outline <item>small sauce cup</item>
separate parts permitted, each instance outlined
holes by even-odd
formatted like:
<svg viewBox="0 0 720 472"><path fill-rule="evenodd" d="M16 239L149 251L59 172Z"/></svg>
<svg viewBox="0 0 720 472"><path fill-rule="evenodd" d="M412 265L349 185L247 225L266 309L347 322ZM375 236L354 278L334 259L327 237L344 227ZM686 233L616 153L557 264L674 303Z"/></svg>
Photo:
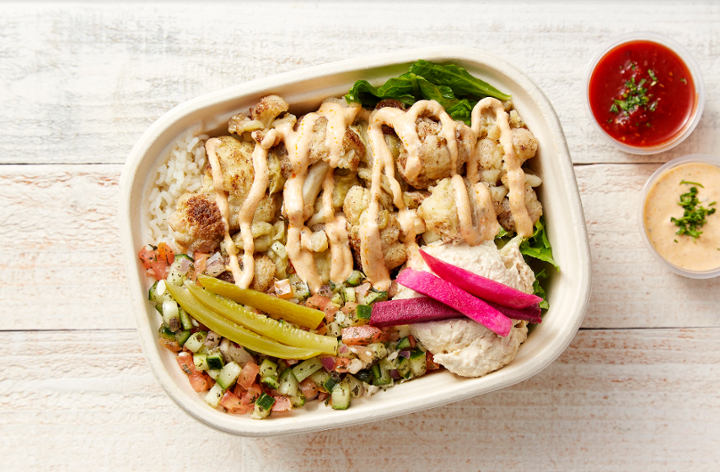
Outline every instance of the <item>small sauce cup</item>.
<svg viewBox="0 0 720 472"><path fill-rule="evenodd" d="M652 32L636 32L620 36L605 45L590 62L585 82L586 108L588 115L605 140L625 152L636 154L652 154L666 151L678 145L690 135L700 120L704 108L705 96L704 85L699 67L687 49L670 38Z"/></svg>
<svg viewBox="0 0 720 472"><path fill-rule="evenodd" d="M671 215L680 219L684 213L683 207L679 206L680 195L692 192L692 187L697 190L698 205L708 209L720 207L720 159L711 155L693 154L674 159L660 167L648 180L643 189L638 215L643 240L648 248L663 265L675 273L688 278L703 279L720 276L720 208L715 213L705 216L705 224L698 229L703 232L697 239L687 235L675 235L680 227L670 220ZM699 165L699 172L690 173L695 165Z"/></svg>

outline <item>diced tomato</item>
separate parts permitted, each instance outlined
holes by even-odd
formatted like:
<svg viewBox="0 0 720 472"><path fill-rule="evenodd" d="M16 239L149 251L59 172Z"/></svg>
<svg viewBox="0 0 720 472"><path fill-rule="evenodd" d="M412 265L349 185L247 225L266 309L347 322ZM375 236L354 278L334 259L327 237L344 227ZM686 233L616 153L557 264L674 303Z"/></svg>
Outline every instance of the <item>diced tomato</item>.
<svg viewBox="0 0 720 472"><path fill-rule="evenodd" d="M315 399L318 395L319 391L318 386L309 378L307 378L300 382L299 387L301 391L305 397L307 401Z"/></svg>
<svg viewBox="0 0 720 472"><path fill-rule="evenodd" d="M314 308L323 311L326 306L330 303L331 299L318 294L315 294L306 300L305 305L307 307Z"/></svg>
<svg viewBox="0 0 720 472"><path fill-rule="evenodd" d="M159 340L160 344L164 347L173 352L177 353L182 350L177 341L171 340L166 339L161 337Z"/></svg>
<svg viewBox="0 0 720 472"><path fill-rule="evenodd" d="M154 272L156 280L165 280L169 272L170 266L166 261L156 260L158 261L153 262L151 267Z"/></svg>
<svg viewBox="0 0 720 472"><path fill-rule="evenodd" d="M275 402L273 405L271 410L277 412L288 411L293 408L290 399L286 396L279 395L281 396L274 396Z"/></svg>
<svg viewBox="0 0 720 472"><path fill-rule="evenodd" d="M185 374L190 375L197 372L193 359L193 357L190 353L186 352L180 352L176 358L177 362Z"/></svg>
<svg viewBox="0 0 720 472"><path fill-rule="evenodd" d="M141 250L138 255L145 269L150 269L153 262L157 261L157 255L156 251L149 246L144 246Z"/></svg>
<svg viewBox="0 0 720 472"><path fill-rule="evenodd" d="M248 405L244 404L240 398L232 392L227 390L220 401L220 405L222 406L231 413L240 414L245 414L248 410Z"/></svg>
<svg viewBox="0 0 720 472"><path fill-rule="evenodd" d="M252 361L248 361L245 365L241 371L236 383L246 390L250 389L254 382L256 378L259 371L259 366Z"/></svg>
<svg viewBox="0 0 720 472"><path fill-rule="evenodd" d="M323 325L316 330L316 334L323 335L325 335L327 332L327 325Z"/></svg>
<svg viewBox="0 0 720 472"><path fill-rule="evenodd" d="M236 384L233 390L233 393L237 396L241 398L242 398L247 391L247 389L246 389L241 386L237 384Z"/></svg>
<svg viewBox="0 0 720 472"><path fill-rule="evenodd" d="M440 366L439 364L435 363L433 354L429 351L427 351L426 354L426 362L427 370L437 370L441 367Z"/></svg>
<svg viewBox="0 0 720 472"><path fill-rule="evenodd" d="M335 358L334 361L333 371L340 373L344 373L348 372L348 367L351 361L350 359L346 358Z"/></svg>
<svg viewBox="0 0 720 472"><path fill-rule="evenodd" d="M354 302L348 302L342 307L341 311L346 315L351 316L356 311L358 304Z"/></svg>
<svg viewBox="0 0 720 472"><path fill-rule="evenodd" d="M389 327L385 328L382 328L383 333L384 333L382 341L397 341L399 338L399 334L396 328L394 327Z"/></svg>
<svg viewBox="0 0 720 472"><path fill-rule="evenodd" d="M327 399L330 395L329 393L324 392L320 392L318 395L318 399L319 401L323 401Z"/></svg>
<svg viewBox="0 0 720 472"><path fill-rule="evenodd" d="M384 339L385 334L381 329L367 325L355 326L342 329L342 342L346 345L367 345Z"/></svg>
<svg viewBox="0 0 720 472"><path fill-rule="evenodd" d="M174 256L175 258L174 252L169 245L164 242L160 242L158 246L157 253L158 259L166 262L171 265L174 261Z"/></svg>
<svg viewBox="0 0 720 472"><path fill-rule="evenodd" d="M322 310L325 314L325 318L330 322L334 321L335 317L335 313L339 311L338 307L331 303L328 303Z"/></svg>
<svg viewBox="0 0 720 472"><path fill-rule="evenodd" d="M411 348L415 348L416 344L416 341L413 335L408 335L408 339Z"/></svg>
<svg viewBox="0 0 720 472"><path fill-rule="evenodd" d="M262 389L259 384L255 383L249 387L245 393L242 398L242 402L246 405L253 404L262 393Z"/></svg>
<svg viewBox="0 0 720 472"><path fill-rule="evenodd" d="M189 380L192 387L196 392L201 392L209 390L214 384L214 380L207 375L199 371L197 371L189 376Z"/></svg>

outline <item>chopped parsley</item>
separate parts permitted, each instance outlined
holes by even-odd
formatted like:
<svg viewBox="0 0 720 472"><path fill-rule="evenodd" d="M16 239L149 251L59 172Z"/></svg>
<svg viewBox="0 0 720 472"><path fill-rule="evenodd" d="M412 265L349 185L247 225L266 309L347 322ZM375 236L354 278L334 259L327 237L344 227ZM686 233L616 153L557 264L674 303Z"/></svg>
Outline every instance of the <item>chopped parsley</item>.
<svg viewBox="0 0 720 472"><path fill-rule="evenodd" d="M650 93L648 87L658 85L658 79L653 70L648 69L647 74L649 79L643 78L636 82L635 75L625 82L625 86L619 98L614 99L610 107L610 113L629 115L640 108L643 108L652 112L656 111L658 104L658 100L651 101L654 95ZM637 64L632 63L630 67L633 71L637 68Z"/></svg>
<svg viewBox="0 0 720 472"><path fill-rule="evenodd" d="M703 232L699 230L706 222L706 216L712 215L716 212L716 208L706 208L701 205L697 197L698 191L696 185L704 188L701 184L682 180L679 184L693 185L688 192L680 195L680 200L678 204L684 209L683 217L679 218L671 217L671 222L680 228L675 234L691 236L695 241ZM717 202L712 202L707 206L713 206Z"/></svg>
<svg viewBox="0 0 720 472"><path fill-rule="evenodd" d="M687 82L686 78L682 78L679 80L685 84L687 84Z"/></svg>
<svg viewBox="0 0 720 472"><path fill-rule="evenodd" d="M681 180L680 185L686 184L687 185L693 185L698 186L702 188L704 188L705 187L701 184L696 182Z"/></svg>

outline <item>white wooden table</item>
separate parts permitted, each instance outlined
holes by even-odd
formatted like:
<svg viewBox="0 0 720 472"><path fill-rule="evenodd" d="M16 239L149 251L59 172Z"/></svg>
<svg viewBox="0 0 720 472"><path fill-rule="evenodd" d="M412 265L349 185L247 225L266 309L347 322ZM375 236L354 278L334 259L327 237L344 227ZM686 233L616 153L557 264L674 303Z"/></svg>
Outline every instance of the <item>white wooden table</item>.
<svg viewBox="0 0 720 472"><path fill-rule="evenodd" d="M283 2L234 5L154 4L0 4L0 128L5 136L0 145L0 344L3 354L0 372L0 470L176 470L307 471L330 470L502 471L521 470L616 471L718 471L720 465L720 279L694 282L665 271L642 245L636 217L639 192L647 177L665 161L687 153L720 153L720 4L712 2L553 4L506 2L482 5L437 2L413 4ZM512 388L434 410L352 428L277 439L246 439L225 435L205 427L183 414L165 395L150 372L139 346L121 259L117 216L119 175L132 145L155 119L181 101L245 81L321 63L394 50L442 44L467 46L488 51L513 63L537 82L557 109L567 137L586 214L593 259L593 295L584 325L567 351L541 374ZM668 34L691 50L704 74L708 101L699 127L687 141L671 152L643 157L624 154L605 144L586 117L582 87L587 63L602 41L636 29Z"/></svg>

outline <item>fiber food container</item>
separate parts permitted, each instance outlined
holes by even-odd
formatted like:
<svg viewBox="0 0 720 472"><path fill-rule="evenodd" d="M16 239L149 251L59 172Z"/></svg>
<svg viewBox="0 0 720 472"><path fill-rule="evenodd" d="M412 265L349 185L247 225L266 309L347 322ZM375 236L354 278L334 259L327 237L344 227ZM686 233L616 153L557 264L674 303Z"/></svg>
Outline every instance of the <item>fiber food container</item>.
<svg viewBox="0 0 720 472"><path fill-rule="evenodd" d="M134 147L125 165L121 179L120 214L122 245L126 270L140 341L152 372L172 400L185 412L200 422L218 430L237 435L259 437L303 433L350 426L416 412L467 399L513 385L535 375L553 362L571 342L584 317L591 290L591 266L587 230L569 151L556 113L540 89L524 74L506 62L485 53L465 48L428 48L344 61L287 73L235 86L188 101L172 109L151 125ZM315 110L324 98L344 96L357 79L365 79L375 86L407 71L408 66L420 59L444 64L453 63L511 95L515 107L539 141L538 153L530 167L544 180L539 190L549 236L560 271L551 276L546 289L550 307L541 324L531 326L527 341L522 345L514 361L500 370L479 378L462 378L445 371L435 372L368 397L354 398L350 408L342 411L334 410L319 401L308 402L309 407L293 410L260 421L250 419L250 415L233 415L207 406L203 396L193 390L172 353L158 343L160 319L155 309L146 299L151 282L138 258L138 252L148 242L143 239L150 220L145 211L154 173L178 139L188 133L215 135L227 133L227 122L234 113L244 113L262 97L271 93L281 95L290 105L291 113L300 114Z"/></svg>

